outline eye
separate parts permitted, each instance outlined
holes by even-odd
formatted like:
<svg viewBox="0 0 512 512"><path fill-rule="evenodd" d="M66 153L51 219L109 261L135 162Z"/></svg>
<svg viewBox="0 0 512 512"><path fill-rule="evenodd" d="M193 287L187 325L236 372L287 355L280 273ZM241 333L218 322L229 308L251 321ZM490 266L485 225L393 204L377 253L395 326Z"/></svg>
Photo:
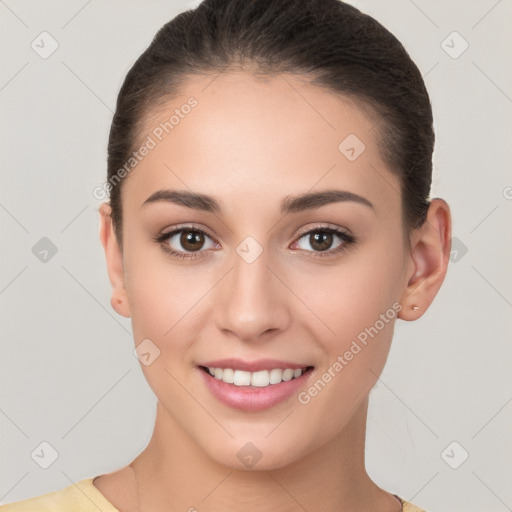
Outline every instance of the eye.
<svg viewBox="0 0 512 512"><path fill-rule="evenodd" d="M356 239L354 236L340 229L325 226L327 227L318 227L302 234L296 243L299 244L299 248L315 253L314 257L324 257L339 253L347 249L349 245L355 243ZM341 240L332 250L331 247L337 238ZM307 247L308 244L314 251L310 251ZM304 239L305 243L299 242Z"/></svg>
<svg viewBox="0 0 512 512"><path fill-rule="evenodd" d="M179 226L171 231L157 236L154 240L161 244L162 249L173 256L181 259L186 258L196 258L204 247L206 238L212 241L210 236L203 230L192 226Z"/></svg>
<svg viewBox="0 0 512 512"><path fill-rule="evenodd" d="M170 255L179 259L193 259L200 256L204 249L212 248L218 245L205 231L193 226L178 226L171 231L158 235L154 240L161 245L162 249ZM350 245L356 242L356 238L352 235L340 229L326 226L321 226L303 233L293 245L298 244L300 249L313 253L315 257L325 257L340 253L347 249ZM332 249L331 247L336 238L341 241ZM210 247L205 247L205 240L210 240ZM311 251L303 245L309 245L312 249ZM306 243L300 243L303 238Z"/></svg>

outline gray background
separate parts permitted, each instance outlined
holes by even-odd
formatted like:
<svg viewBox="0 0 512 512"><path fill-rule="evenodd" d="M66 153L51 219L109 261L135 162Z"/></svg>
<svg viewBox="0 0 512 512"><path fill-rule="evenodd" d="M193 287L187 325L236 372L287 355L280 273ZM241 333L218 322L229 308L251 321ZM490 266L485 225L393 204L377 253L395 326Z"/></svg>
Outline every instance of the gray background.
<svg viewBox="0 0 512 512"><path fill-rule="evenodd" d="M0 214L1 237L0 292L1 347L0 358L0 504L64 488L79 480L118 469L133 459L147 444L154 423L155 399L134 355L130 321L116 314L110 307L110 286L98 233L98 208L102 201L92 191L105 182L107 138L116 97L126 72L165 21L199 2L169 1L80 1L0 0L1 69L0 74L1 165ZM367 461L369 473L379 485L434 512L512 511L512 405L511 366L512 358L511 201L512 69L510 58L512 6L511 0L446 1L442 0L351 0L354 5L377 18L403 42L424 75L433 102L437 140L432 196L444 197L452 207L454 247L446 280L430 309L416 322L397 321L393 346L386 368L373 392L368 423ZM48 31L60 46L45 60L30 45L42 31ZM59 455L46 470L31 455L46 441ZM44 262L36 256L43 237L49 238L58 251ZM456 59L464 42L450 33L457 31L470 47Z"/></svg>

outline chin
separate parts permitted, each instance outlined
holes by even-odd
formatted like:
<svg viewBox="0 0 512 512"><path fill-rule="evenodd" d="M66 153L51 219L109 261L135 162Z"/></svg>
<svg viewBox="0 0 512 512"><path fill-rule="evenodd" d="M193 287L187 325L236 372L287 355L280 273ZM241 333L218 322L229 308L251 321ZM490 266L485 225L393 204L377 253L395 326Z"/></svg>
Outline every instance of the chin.
<svg viewBox="0 0 512 512"><path fill-rule="evenodd" d="M207 446L203 448L210 457L215 462L234 470L249 471L267 471L280 469L294 463L303 454L295 448L299 443L296 439L288 445L282 443L276 444L277 439L272 441L263 437L259 437L255 436L252 441L246 434L242 439L231 439L222 443Z"/></svg>

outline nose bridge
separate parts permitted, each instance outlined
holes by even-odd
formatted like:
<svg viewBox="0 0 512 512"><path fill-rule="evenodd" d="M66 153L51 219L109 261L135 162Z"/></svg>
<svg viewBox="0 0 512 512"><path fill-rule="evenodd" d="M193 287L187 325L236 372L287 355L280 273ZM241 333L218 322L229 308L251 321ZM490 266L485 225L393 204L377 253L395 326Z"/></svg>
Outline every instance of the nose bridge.
<svg viewBox="0 0 512 512"><path fill-rule="evenodd" d="M271 266L267 252L249 236L237 247L230 264L233 268L224 281L222 291L215 306L217 310L216 316L218 327L223 330L229 330L242 339L249 340L254 340L264 333L270 330L283 328L286 319L285 306L280 299L281 295L275 287L279 284L268 267Z"/></svg>

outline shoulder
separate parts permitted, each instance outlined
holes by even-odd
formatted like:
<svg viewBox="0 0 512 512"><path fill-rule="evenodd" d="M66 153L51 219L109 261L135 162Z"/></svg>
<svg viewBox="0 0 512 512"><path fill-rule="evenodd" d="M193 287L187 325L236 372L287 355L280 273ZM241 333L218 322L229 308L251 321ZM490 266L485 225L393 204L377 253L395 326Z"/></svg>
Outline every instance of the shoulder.
<svg viewBox="0 0 512 512"><path fill-rule="evenodd" d="M103 512L119 512L93 484L93 478L87 478L72 484L60 490L37 496L23 500L5 504L0 506L0 512L66 512L70 510L74 512L98 512L99 509Z"/></svg>
<svg viewBox="0 0 512 512"><path fill-rule="evenodd" d="M415 505L404 500L400 500L403 502L403 512L426 512L424 509L420 508Z"/></svg>

